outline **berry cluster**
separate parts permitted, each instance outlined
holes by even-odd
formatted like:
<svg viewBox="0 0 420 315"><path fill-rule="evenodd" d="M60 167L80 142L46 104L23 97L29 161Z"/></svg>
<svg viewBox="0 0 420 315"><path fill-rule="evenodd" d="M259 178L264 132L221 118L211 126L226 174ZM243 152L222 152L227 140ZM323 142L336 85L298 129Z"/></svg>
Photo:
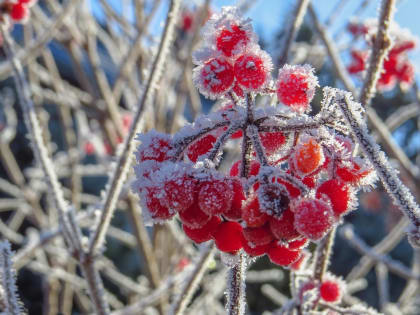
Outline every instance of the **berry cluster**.
<svg viewBox="0 0 420 315"><path fill-rule="evenodd" d="M398 82L405 88L412 85L414 78L414 67L408 58L407 52L415 48L416 46L416 38L406 30L402 30L398 25L393 24L391 28L391 33L394 42L393 46L389 52L387 57L384 61L383 67L384 69L378 81L378 89L384 91L393 89ZM376 24L369 21L362 23L353 22L349 24L348 29L354 37L364 35L367 42L370 46L374 41L377 28ZM364 50L359 50L353 49L351 53L352 60L348 67L349 73L354 74L362 72L367 68L368 55L368 51Z"/></svg>
<svg viewBox="0 0 420 315"><path fill-rule="evenodd" d="M336 116L330 107L335 90L326 88L321 112L313 118L307 114L318 83L311 66L286 66L279 70L278 82L273 82L270 72L271 64L267 55L256 43L256 37L248 21L238 18L234 9L224 8L221 14L211 17L206 28L207 35L205 45L195 56L196 67L194 71L195 82L201 92L211 98L219 97L223 103L221 109L196 119L194 123L186 126L173 136L153 131L138 136L141 143L136 153L137 164L135 170L137 179L132 187L139 194L146 215L155 222L161 222L178 215L187 236L196 243L213 240L220 251L234 253L242 249L251 256L267 255L276 264L298 269L305 257L303 249L310 241L318 241L355 206L355 194L360 187L371 184L374 173L366 160L354 155L355 146ZM242 140L242 158L228 166L229 173L225 174L218 170L222 162L222 150L226 142ZM255 107L255 97L257 93L276 95L285 106Z"/></svg>
<svg viewBox="0 0 420 315"><path fill-rule="evenodd" d="M13 23L25 23L29 16L29 8L36 3L37 0L8 0L1 3L0 8L2 14L3 20L7 15Z"/></svg>

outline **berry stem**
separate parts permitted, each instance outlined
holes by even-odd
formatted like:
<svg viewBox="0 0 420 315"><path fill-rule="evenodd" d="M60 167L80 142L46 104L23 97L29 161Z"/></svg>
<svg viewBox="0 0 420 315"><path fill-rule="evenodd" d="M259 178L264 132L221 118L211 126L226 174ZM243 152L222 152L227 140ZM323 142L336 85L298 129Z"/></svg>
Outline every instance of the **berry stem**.
<svg viewBox="0 0 420 315"><path fill-rule="evenodd" d="M316 249L315 257L314 272L313 278L321 282L328 267L330 260L330 256L332 251L332 247L334 242L335 232L336 228L334 228L321 240Z"/></svg>
<svg viewBox="0 0 420 315"><path fill-rule="evenodd" d="M245 313L245 302L246 304L245 295L245 279L246 259L245 254L241 251L238 255L239 260L237 264L229 269L227 279L227 303L226 307L228 315L241 315Z"/></svg>

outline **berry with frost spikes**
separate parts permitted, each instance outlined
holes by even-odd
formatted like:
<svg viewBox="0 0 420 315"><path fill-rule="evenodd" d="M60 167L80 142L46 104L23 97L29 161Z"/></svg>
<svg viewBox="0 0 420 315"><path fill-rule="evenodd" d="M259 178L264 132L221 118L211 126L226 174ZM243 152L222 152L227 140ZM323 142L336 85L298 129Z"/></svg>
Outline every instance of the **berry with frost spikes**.
<svg viewBox="0 0 420 315"><path fill-rule="evenodd" d="M270 260L274 263L281 266L287 266L293 263L297 260L298 260L300 255L300 251L298 250L291 250L284 246L278 244L274 242L270 248L267 253Z"/></svg>
<svg viewBox="0 0 420 315"><path fill-rule="evenodd" d="M283 133L279 132L261 132L259 134L261 142L265 149L266 154L270 155L274 154L285 144L286 140L286 138Z"/></svg>
<svg viewBox="0 0 420 315"><path fill-rule="evenodd" d="M301 191L296 186L289 182L281 178L277 177L275 180L277 183L284 186L288 192L290 197L293 198L294 198L298 197L301 193ZM298 179L297 177L296 179ZM274 181L274 179L272 180Z"/></svg>
<svg viewBox="0 0 420 315"><path fill-rule="evenodd" d="M331 228L335 222L334 214L329 203L316 199L302 199L295 202L291 205L291 209L294 213L295 217L294 224L297 231L307 238L314 241L318 240L324 236Z"/></svg>
<svg viewBox="0 0 420 315"><path fill-rule="evenodd" d="M246 224L247 227L254 227L254 228L262 226L268 221L269 217L268 215L260 210L260 207L258 199L256 196L250 196L246 202L243 206L242 211L242 218Z"/></svg>
<svg viewBox="0 0 420 315"><path fill-rule="evenodd" d="M290 209L286 209L283 213L279 218L271 217L269 223L270 229L275 238L279 240L289 241L298 238L301 234L294 228L294 213Z"/></svg>
<svg viewBox="0 0 420 315"><path fill-rule="evenodd" d="M303 237L302 237L299 239L288 242L287 247L292 250L302 249L308 245L309 241L307 238Z"/></svg>
<svg viewBox="0 0 420 315"><path fill-rule="evenodd" d="M205 225L199 228L195 229L193 229L183 224L183 229L186 235L197 244L205 242L211 239L212 239L212 233L217 229L218 225L222 222L220 218L217 216L213 216Z"/></svg>
<svg viewBox="0 0 420 315"><path fill-rule="evenodd" d="M349 186L337 179L333 179L323 182L317 189L316 194L316 198L320 199L325 198L331 202L331 206L334 213L337 217L341 215L350 209L350 199L352 192Z"/></svg>
<svg viewBox="0 0 420 315"><path fill-rule="evenodd" d="M202 227L206 224L211 220L212 216L202 211L198 206L196 202L191 206L191 207L181 212L179 212L179 217L182 223L186 226L192 229L198 229Z"/></svg>
<svg viewBox="0 0 420 315"><path fill-rule="evenodd" d="M356 157L348 161L341 161L338 165L335 171L336 175L345 183L350 183L348 184L356 185L360 183L363 179L370 175L373 171L373 169L366 166L367 162L366 164L361 158Z"/></svg>
<svg viewBox="0 0 420 315"><path fill-rule="evenodd" d="M187 155L190 160L191 161L195 163L199 157L206 154L212 149L214 144L217 140L216 137L211 134L209 134L199 139L189 146L187 150Z"/></svg>
<svg viewBox="0 0 420 315"><path fill-rule="evenodd" d="M289 207L290 197L288 192L284 185L276 183L265 183L258 190L258 198L261 211L266 213L271 216L275 216L278 217L282 215L285 210Z"/></svg>
<svg viewBox="0 0 420 315"><path fill-rule="evenodd" d="M225 221L218 225L217 229L211 234L214 240L217 248L222 251L230 253L238 251L242 248L242 227L238 222Z"/></svg>
<svg viewBox="0 0 420 315"><path fill-rule="evenodd" d="M259 172L260 168L260 164L258 161L254 160L250 162L249 176L256 176ZM230 170L230 176L234 177L239 176L240 172L241 165L241 161L239 160L240 161L236 161L232 166Z"/></svg>
<svg viewBox="0 0 420 315"><path fill-rule="evenodd" d="M251 21L249 18L242 18L239 10L235 7L222 7L221 13L212 15L211 17L204 26L202 31L203 41L206 45L193 53L193 61L197 64L206 60L216 52L229 57L237 54L249 44L255 43L259 42L257 36L252 28Z"/></svg>
<svg viewBox="0 0 420 315"><path fill-rule="evenodd" d="M185 174L179 174L181 175L176 175L171 178L164 183L164 187L165 195L162 202L168 206L168 208L172 209L177 212L187 209L192 206L196 198L197 190L197 185L196 181L192 178Z"/></svg>
<svg viewBox="0 0 420 315"><path fill-rule="evenodd" d="M291 269L295 271L302 270L303 270L307 264L308 261L310 256L310 252L306 250L302 250L301 253L300 257L293 263L289 266L290 268Z"/></svg>
<svg viewBox="0 0 420 315"><path fill-rule="evenodd" d="M150 187L145 189L143 193L141 194L147 209L149 213L151 218L155 221L160 222L172 218L175 214L175 212L171 211L169 208L162 205L160 201L162 194L159 188L154 187Z"/></svg>
<svg viewBox="0 0 420 315"><path fill-rule="evenodd" d="M230 180L232 188L233 195L231 207L223 212L223 216L228 219L231 220L236 221L241 219L242 207L243 202L246 198L242 184L240 179L238 178L231 178Z"/></svg>
<svg viewBox="0 0 420 315"><path fill-rule="evenodd" d="M251 91L257 91L263 87L268 83L272 69L272 62L270 56L266 52L256 47L253 48L247 49L247 51L236 59L234 66L234 74L236 79L239 84L244 90Z"/></svg>
<svg viewBox="0 0 420 315"><path fill-rule="evenodd" d="M320 144L312 137L303 137L303 138L296 147L292 156L292 160L294 167L302 177L306 175L310 174L316 171L324 162L324 157L323 150Z"/></svg>
<svg viewBox="0 0 420 315"><path fill-rule="evenodd" d="M288 106L293 110L301 113L310 110L310 103L314 96L316 87L319 86L317 77L314 74L314 69L308 65L289 65L285 64L279 71L277 85L277 97L280 102Z"/></svg>
<svg viewBox="0 0 420 315"><path fill-rule="evenodd" d="M341 279L330 274L328 274L324 277L319 289L321 298L326 302L333 303L340 303L345 290L345 282Z"/></svg>
<svg viewBox="0 0 420 315"><path fill-rule="evenodd" d="M307 281L300 284L299 289L298 296L300 304L309 303L312 305L318 302L320 298L319 291L319 285L313 280L311 279Z"/></svg>
<svg viewBox="0 0 420 315"><path fill-rule="evenodd" d="M260 256L266 254L271 246L271 243L266 244L262 245L255 245L250 242L248 242L244 237L242 243L243 249L246 253L252 257L255 257Z"/></svg>
<svg viewBox="0 0 420 315"><path fill-rule="evenodd" d="M202 211L210 215L216 215L221 214L225 211L228 211L231 207L233 197L233 193L232 188L229 181L225 180L214 179L210 179L210 180L203 182L199 185L198 200L198 205Z"/></svg>
<svg viewBox="0 0 420 315"><path fill-rule="evenodd" d="M193 73L193 80L196 86L203 95L211 99L215 99L222 96L224 94L231 88L234 82L234 70L231 64L225 59L221 57L210 59L200 66L194 68Z"/></svg>
<svg viewBox="0 0 420 315"><path fill-rule="evenodd" d="M268 244L272 242L274 238L272 234L268 225L264 225L264 226L256 228L248 228L248 227L243 229L243 234L248 243L251 243L255 245L264 245Z"/></svg>
<svg viewBox="0 0 420 315"><path fill-rule="evenodd" d="M173 149L172 144L172 140L171 136L163 133L157 132L156 130L152 130L145 134L139 134L137 138L141 143L138 149L136 154L137 162L142 162L148 160L154 160L160 162L162 162L171 158L172 151Z"/></svg>
<svg viewBox="0 0 420 315"><path fill-rule="evenodd" d="M232 23L228 27L224 27L216 36L216 44L217 50L221 51L226 57L231 57L233 52L237 51L246 46L249 41L246 31L242 29L240 25Z"/></svg>

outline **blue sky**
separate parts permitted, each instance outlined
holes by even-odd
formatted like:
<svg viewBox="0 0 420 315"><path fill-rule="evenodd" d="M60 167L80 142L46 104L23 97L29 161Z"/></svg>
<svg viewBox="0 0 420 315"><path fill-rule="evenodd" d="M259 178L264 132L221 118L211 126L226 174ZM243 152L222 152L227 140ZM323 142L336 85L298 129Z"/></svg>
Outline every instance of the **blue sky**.
<svg viewBox="0 0 420 315"><path fill-rule="evenodd" d="M282 28L295 5L297 0L256 0L255 3L247 13L248 17L252 18L253 22L254 28L265 40L269 40L275 33ZM395 16L395 20L403 27L407 28L414 34L420 38L420 24L419 20L420 4L420 0L399 0L397 6L397 10ZM355 10L359 7L363 0L344 0L345 5L336 19L330 31L334 34L344 27L349 18L354 15ZM313 0L316 11L322 21L325 21L334 9L339 0ZM162 0L159 10L150 26L150 32L154 35L159 35L163 27L163 22L165 18L169 0ZM378 7L381 1L377 0L371 0L362 15L357 16L361 19L368 18L374 18L378 16ZM222 6L233 5L241 1L231 0L211 0L213 9L216 11ZM410 58L415 66L418 74L420 71L420 48L415 49L417 50L410 52ZM99 17L103 17L98 0L91 0L90 2L94 11ZM117 10L121 9L122 0L107 0ZM199 0L191 1L184 0L183 3L187 5L203 2Z"/></svg>

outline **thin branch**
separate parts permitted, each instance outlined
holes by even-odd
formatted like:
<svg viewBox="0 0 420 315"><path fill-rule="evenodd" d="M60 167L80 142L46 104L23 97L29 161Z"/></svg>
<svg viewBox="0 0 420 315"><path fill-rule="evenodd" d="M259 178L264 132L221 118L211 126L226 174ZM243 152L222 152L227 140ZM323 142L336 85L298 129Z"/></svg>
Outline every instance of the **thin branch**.
<svg viewBox="0 0 420 315"><path fill-rule="evenodd" d="M363 106L368 107L374 95L375 95L377 82L380 77L383 67L383 63L392 45L392 40L389 32L395 9L396 0L383 0L378 25L378 31L375 37L374 44L370 58L369 66L363 86L361 90L360 101Z"/></svg>
<svg viewBox="0 0 420 315"><path fill-rule="evenodd" d="M295 11L293 16L293 20L288 31L287 37L283 45L283 49L279 59L279 65L281 66L287 63L290 49L300 27L302 23L310 0L299 0Z"/></svg>
<svg viewBox="0 0 420 315"><path fill-rule="evenodd" d="M241 315L245 314L246 301L245 292L246 258L244 253L240 252L238 255L238 261L233 267L229 268L227 278L227 283L228 285L226 293L227 298L226 309L228 315Z"/></svg>

